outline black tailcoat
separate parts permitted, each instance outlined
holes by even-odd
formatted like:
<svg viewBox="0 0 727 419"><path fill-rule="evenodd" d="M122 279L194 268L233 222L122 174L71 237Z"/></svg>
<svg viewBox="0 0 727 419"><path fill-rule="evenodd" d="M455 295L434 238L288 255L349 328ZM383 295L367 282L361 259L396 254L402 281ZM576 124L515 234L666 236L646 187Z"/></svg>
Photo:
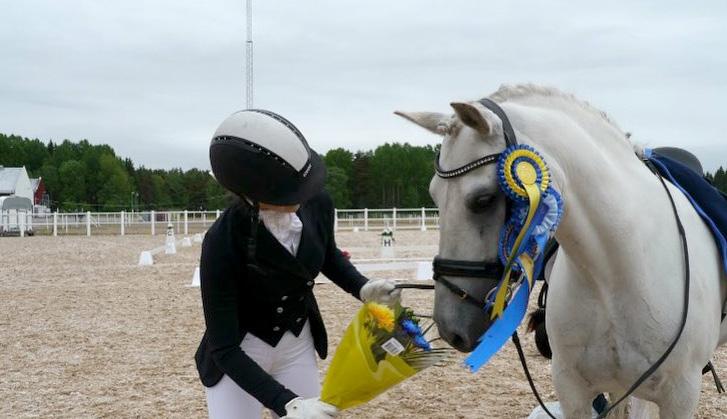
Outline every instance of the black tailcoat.
<svg viewBox="0 0 727 419"><path fill-rule="evenodd" d="M257 231L257 263L262 269L263 275L246 267L246 239L250 233L249 212L243 204L228 208L206 233L203 244L200 264L202 298L206 328L195 357L201 381L207 387L213 386L226 374L242 388L280 416L285 416L284 405L296 395L277 382L256 364L239 346L247 332L275 347L286 331L299 335L306 321L309 321L316 350L321 358L327 357L327 335L313 292L314 278L321 272L344 290L358 298L361 287L367 281L342 254L336 246L334 235L334 207L329 195L324 192L303 204L297 213L303 224L300 242L296 256L291 255L261 223Z"/></svg>

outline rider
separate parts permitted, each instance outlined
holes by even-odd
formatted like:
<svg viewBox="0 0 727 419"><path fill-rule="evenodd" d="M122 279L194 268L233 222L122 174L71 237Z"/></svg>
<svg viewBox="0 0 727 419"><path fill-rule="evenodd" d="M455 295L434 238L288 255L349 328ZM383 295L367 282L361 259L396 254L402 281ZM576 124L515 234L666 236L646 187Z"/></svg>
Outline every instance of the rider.
<svg viewBox="0 0 727 419"><path fill-rule="evenodd" d="M261 418L263 406L282 417L326 419L336 415L336 408L318 400L320 385L315 353L324 359L327 354L327 336L313 291L314 278L321 272L346 291L361 300L393 304L399 297L399 291L390 280L368 280L360 274L336 246L333 233L334 209L330 196L323 190L326 173L324 164L295 126L278 114L262 110L248 110L235 113L221 123L210 145L211 166L216 179L227 189L239 197L239 202L226 210L205 235L201 257L201 290L206 329L195 357L201 381L206 387L208 411L211 418Z"/></svg>

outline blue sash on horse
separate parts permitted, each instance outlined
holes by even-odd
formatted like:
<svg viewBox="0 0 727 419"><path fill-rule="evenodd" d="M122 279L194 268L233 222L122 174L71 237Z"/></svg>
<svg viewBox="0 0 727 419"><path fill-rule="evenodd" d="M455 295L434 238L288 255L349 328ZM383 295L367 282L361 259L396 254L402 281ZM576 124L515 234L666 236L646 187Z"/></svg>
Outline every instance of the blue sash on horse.
<svg viewBox="0 0 727 419"><path fill-rule="evenodd" d="M644 155L654 165L661 175L667 179L675 186L681 190L710 229L720 250L724 268L727 273L727 200L723 194L704 179L701 175L680 162L671 158L661 155L656 150L646 149Z"/></svg>

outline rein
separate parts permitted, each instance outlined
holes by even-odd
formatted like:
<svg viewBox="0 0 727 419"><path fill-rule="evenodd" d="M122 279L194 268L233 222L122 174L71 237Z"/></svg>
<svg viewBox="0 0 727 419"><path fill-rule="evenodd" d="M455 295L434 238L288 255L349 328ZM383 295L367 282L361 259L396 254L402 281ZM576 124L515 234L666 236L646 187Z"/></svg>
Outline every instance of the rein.
<svg viewBox="0 0 727 419"><path fill-rule="evenodd" d="M678 342L686 325L688 314L690 290L690 265L689 260L688 245L684 228L678 213L673 197L660 173L649 162L645 160L645 164L655 173L666 192L670 202L673 211L683 250L685 286L684 293L683 309L681 321L677 335L665 351L657 361L640 376L621 398L606 408L598 417L599 419L604 418L619 404L636 391L638 387L650 377L663 363L672 351Z"/></svg>

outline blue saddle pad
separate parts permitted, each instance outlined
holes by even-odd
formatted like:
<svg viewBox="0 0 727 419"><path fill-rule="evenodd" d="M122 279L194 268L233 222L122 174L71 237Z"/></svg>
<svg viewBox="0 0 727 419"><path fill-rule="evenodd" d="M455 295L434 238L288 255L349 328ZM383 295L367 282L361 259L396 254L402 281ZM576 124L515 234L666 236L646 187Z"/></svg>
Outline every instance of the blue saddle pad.
<svg viewBox="0 0 727 419"><path fill-rule="evenodd" d="M727 215L727 198L700 175L678 161L658 154L655 150L646 149L645 156L655 166L662 176L669 180L672 184L682 191L689 200L710 229L721 252L723 267L727 273Z"/></svg>

